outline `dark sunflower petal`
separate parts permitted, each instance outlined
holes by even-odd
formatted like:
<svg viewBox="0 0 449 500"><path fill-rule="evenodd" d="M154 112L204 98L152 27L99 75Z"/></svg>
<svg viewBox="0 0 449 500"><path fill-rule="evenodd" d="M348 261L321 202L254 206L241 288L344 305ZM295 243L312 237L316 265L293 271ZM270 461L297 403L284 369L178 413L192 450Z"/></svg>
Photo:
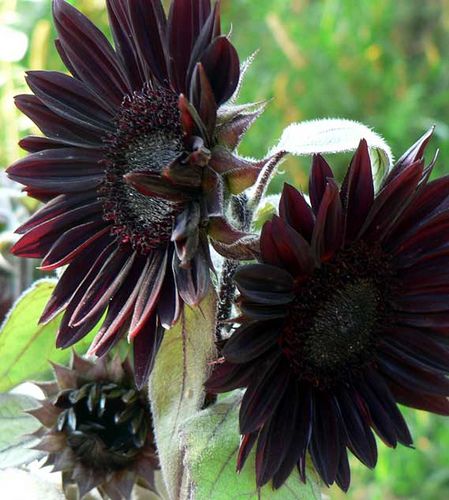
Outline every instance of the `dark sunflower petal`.
<svg viewBox="0 0 449 500"><path fill-rule="evenodd" d="M165 14L160 0L130 0L128 3L127 14L134 42L136 46L138 56L140 60L140 67L146 81L152 81L156 79L162 84L166 82L168 78L168 71L167 67L168 55L168 50L166 46L167 22Z"/></svg>
<svg viewBox="0 0 449 500"><path fill-rule="evenodd" d="M290 375L289 371L282 361L280 353L273 355L264 365L260 366L260 375L258 380L253 382L249 385L243 398L239 416L240 430L241 434L247 434L255 431L261 428L274 413L287 386Z"/></svg>
<svg viewBox="0 0 449 500"><path fill-rule="evenodd" d="M92 88L103 102L110 106L110 102L117 107L121 105L124 95L128 94L131 89L114 51L104 35L89 19L69 4L63 0L55 0L53 4L53 14L61 45L67 58L75 69L78 77Z"/></svg>
<svg viewBox="0 0 449 500"><path fill-rule="evenodd" d="M346 443L345 433L339 418L338 411L331 395L325 392L320 392L316 391L313 396L313 423L311 439L309 449L314 466L327 486L334 483L336 479L341 456L342 449L344 450ZM328 438L332 435L332 439Z"/></svg>
<svg viewBox="0 0 449 500"><path fill-rule="evenodd" d="M239 81L240 71L240 67L239 58L236 50L226 37L222 36L215 39L201 57L201 61L213 91L217 105L221 105L231 97L236 89Z"/></svg>
<svg viewBox="0 0 449 500"><path fill-rule="evenodd" d="M256 473L258 486L262 486L272 479L281 467L289 451L290 445L290 440L299 438L295 434L299 414L300 410L299 406L298 387L296 381L290 381L283 397L275 413L272 417L269 424L265 424L259 437L258 445L256 453ZM301 455L301 451L299 451L297 456Z"/></svg>
<svg viewBox="0 0 449 500"><path fill-rule="evenodd" d="M208 392L215 393L221 393L228 392L235 389L245 387L251 380L253 373L253 368L245 364L235 364L224 361L214 365L212 373L205 384L205 387Z"/></svg>
<svg viewBox="0 0 449 500"><path fill-rule="evenodd" d="M346 217L346 240L351 241L356 237L364 222L372 206L374 199L374 187L372 175L371 162L367 142L362 139L347 174L346 192L342 194L343 203L345 207Z"/></svg>
<svg viewBox="0 0 449 500"><path fill-rule="evenodd" d="M35 95L20 95L15 98L16 106L37 125L42 132L51 139L54 139L66 145L92 149L97 149L101 150L103 147L103 134L83 126L74 123L56 114L46 106Z"/></svg>
<svg viewBox="0 0 449 500"><path fill-rule="evenodd" d="M409 204L421 178L423 171L424 165L422 161L417 161L409 166L400 173L377 194L370 211L360 232L359 237L373 241L382 241L387 232Z"/></svg>
<svg viewBox="0 0 449 500"><path fill-rule="evenodd" d="M329 179L325 192L321 200L321 204L317 214L317 217L313 233L311 246L317 262L326 261L330 260L341 247L343 243L344 234L342 230L343 224L343 211L338 189L334 181Z"/></svg>
<svg viewBox="0 0 449 500"><path fill-rule="evenodd" d="M279 217L275 215L271 222L271 231L274 236L272 240L276 249L281 266L294 276L305 277L313 272L315 265L311 247L307 241L296 231Z"/></svg>
<svg viewBox="0 0 449 500"><path fill-rule="evenodd" d="M293 277L286 271L274 266L263 264L251 264L239 268L234 275L234 279L240 292L245 299L269 305L282 304L287 303L293 299Z"/></svg>
<svg viewBox="0 0 449 500"><path fill-rule="evenodd" d="M50 109L56 114L61 117L80 126L90 129L104 135L109 131L114 130L112 120L114 116L108 108L104 106L95 94L90 91L89 87L78 80L62 73L51 71L29 71L26 78L28 85L35 95Z"/></svg>
<svg viewBox="0 0 449 500"><path fill-rule="evenodd" d="M294 427L291 435L291 439L287 440L286 444L285 456L273 478L273 488L280 488L290 475L295 465L298 465L301 477L305 481L305 468L306 452L308 448L312 431L312 397L310 389L305 386L301 386L293 382L294 385L290 385L288 390L286 391L285 396L291 395L291 405L295 400L297 407L294 422Z"/></svg>
<svg viewBox="0 0 449 500"><path fill-rule="evenodd" d="M360 408L354 404L354 396L350 394L346 388L342 388L336 396L336 401L343 424L345 428L348 441L347 445L359 460L368 467L373 468L377 462L377 447L376 442L365 415L360 412Z"/></svg>
<svg viewBox="0 0 449 500"><path fill-rule="evenodd" d="M309 185L309 194L313 211L317 215L328 183L328 179L333 178L333 172L324 158L320 155L314 155L313 160Z"/></svg>
<svg viewBox="0 0 449 500"><path fill-rule="evenodd" d="M125 68L128 78L133 89L138 90L142 89L145 81L144 73L139 58L135 40L134 40L127 5L120 0L106 0L109 22L114 42L115 49L120 60L121 65Z"/></svg>
<svg viewBox="0 0 449 500"><path fill-rule="evenodd" d="M155 358L163 337L163 328L158 324L158 320L156 314L147 319L141 329L133 340L134 373L136 385L138 389L142 389L147 382L152 369L154 365Z"/></svg>
<svg viewBox="0 0 449 500"><path fill-rule="evenodd" d="M286 183L283 188L282 194L279 206L279 216L304 238L310 243L313 231L315 223L315 217L311 208L301 193L292 186Z"/></svg>
<svg viewBox="0 0 449 500"><path fill-rule="evenodd" d="M243 325L236 330L227 341L222 351L223 355L228 362L241 364L249 362L260 356L275 345L280 336L280 331L283 325L278 320L262 322L258 321Z"/></svg>

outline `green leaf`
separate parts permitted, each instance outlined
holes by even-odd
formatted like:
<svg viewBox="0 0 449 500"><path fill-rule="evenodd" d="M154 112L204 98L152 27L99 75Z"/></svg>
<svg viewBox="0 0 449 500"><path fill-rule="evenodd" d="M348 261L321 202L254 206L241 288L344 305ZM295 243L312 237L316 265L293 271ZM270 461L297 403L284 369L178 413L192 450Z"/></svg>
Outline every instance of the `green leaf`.
<svg viewBox="0 0 449 500"><path fill-rule="evenodd" d="M71 354L70 350L58 350L54 345L62 314L45 325L39 325L38 321L56 285L56 280L45 279L37 282L19 298L6 319L0 331L0 391L5 392L18 385L28 380L44 380L52 376L49 360L63 364L69 362ZM85 353L97 328L77 345L76 349L80 354Z"/></svg>
<svg viewBox="0 0 449 500"><path fill-rule="evenodd" d="M37 430L40 426L39 422L33 417L23 412L37 406L37 401L33 398L28 396L16 394L0 394L0 469L18 466L29 463L42 455L42 452L28 448L38 443L38 439L32 436L27 435Z"/></svg>
<svg viewBox="0 0 449 500"><path fill-rule="evenodd" d="M321 498L320 489L309 472L307 484L302 483L296 470L279 490L273 490L269 484L258 491L256 487L254 449L248 458L244 468L238 475L236 471L236 460L240 439L238 428L238 416L242 392L236 391L190 419L184 425L181 433L183 445L185 449L184 462L191 478L193 494L191 498L198 500L226 500L243 498L247 500L317 500Z"/></svg>
<svg viewBox="0 0 449 500"><path fill-rule="evenodd" d="M196 309L186 307L177 325L166 332L155 365L150 382L150 394L156 439L161 466L169 497L176 500L190 498L190 482L183 465L183 456L184 452L181 448L179 432L182 424L190 417L198 413L204 402L204 383L210 371L209 363L215 356L215 330L216 296L212 289L208 295Z"/></svg>
<svg viewBox="0 0 449 500"><path fill-rule="evenodd" d="M356 150L361 139L365 139L368 143L372 164L374 178L377 186L391 168L393 159L390 147L382 137L364 124L346 119L320 119L291 124L284 130L279 143L270 154L280 151L285 151L294 155L302 156L318 153L334 153L347 152Z"/></svg>

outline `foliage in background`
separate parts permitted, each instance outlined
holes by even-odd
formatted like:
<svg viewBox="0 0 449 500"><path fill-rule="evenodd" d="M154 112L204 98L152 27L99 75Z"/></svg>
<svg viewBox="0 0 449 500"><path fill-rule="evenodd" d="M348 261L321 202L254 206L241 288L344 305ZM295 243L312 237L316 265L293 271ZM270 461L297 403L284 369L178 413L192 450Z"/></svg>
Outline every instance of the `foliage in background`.
<svg viewBox="0 0 449 500"><path fill-rule="evenodd" d="M263 118L256 123L240 148L243 155L259 156L272 146L284 127L290 122L330 116L350 118L372 126L387 139L397 157L431 124L437 124L436 144L441 150L438 174L449 172L449 66L446 62L449 54L449 0L431 0L419 3L402 0L266 0L223 0L224 26L230 26L229 19L236 19L232 38L243 57L260 48L242 93L242 101L272 99ZM12 99L15 94L26 92L23 77L25 69L63 69L51 42L54 34L50 19L50 0L0 0L0 167L6 166L22 154L16 144L19 138L33 130L30 122L15 110ZM380 464L372 473L353 463L354 479L348 498L393 499L398 498L436 500L449 497L449 424L445 419L407 410L415 435L423 436L415 443L417 450L400 449L392 452L380 445ZM305 187L309 162L306 158L291 158L284 165L285 174L277 176L270 188L277 193L285 180ZM74 4L104 28L106 23L103 0L73 0ZM341 493L331 490L330 497L338 499Z"/></svg>

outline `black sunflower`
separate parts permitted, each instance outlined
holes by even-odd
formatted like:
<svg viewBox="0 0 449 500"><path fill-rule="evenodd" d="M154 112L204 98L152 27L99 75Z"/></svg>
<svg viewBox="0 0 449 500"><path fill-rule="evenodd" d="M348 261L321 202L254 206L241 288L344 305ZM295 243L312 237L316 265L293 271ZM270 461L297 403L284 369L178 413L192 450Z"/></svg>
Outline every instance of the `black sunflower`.
<svg viewBox="0 0 449 500"><path fill-rule="evenodd" d="M118 355L111 359L107 355L95 363L79 357L74 353L71 368L53 365L57 381L39 384L48 399L42 400L40 408L28 411L44 425L35 434L41 438L35 448L48 453L45 465L53 465L53 472L61 472L64 490L71 485L77 486L80 498L96 487L103 497L119 500L129 499L135 484L154 491L154 477L159 465L152 427L152 420L146 395L135 389L131 367L127 360L122 363Z"/></svg>
<svg viewBox="0 0 449 500"><path fill-rule="evenodd" d="M321 155L314 158L310 183L310 205L296 189L285 184L280 204L280 214L264 225L261 240L261 263L244 266L234 275L240 292L241 325L223 347L224 360L218 364L207 385L210 392L225 392L241 387L246 388L240 411L240 430L243 436L238 459L238 469L242 468L249 452L256 443L256 465L257 483L260 487L272 479L274 488L279 488L296 466L304 482L307 454L327 486L335 482L344 490L349 489L350 477L347 448L368 467L375 467L377 459L376 434L387 446L412 445L412 438L397 403L449 416L449 208L449 176L429 182L431 167L425 168L423 153L429 138L428 133L399 160L377 193L374 189L370 158L366 142L362 141L354 157L342 186L338 188L331 169Z"/></svg>
<svg viewBox="0 0 449 500"><path fill-rule="evenodd" d="M43 259L41 268L48 271L68 265L40 321L46 322L65 309L57 340L58 347L67 348L83 337L106 315L90 352L102 356L125 334L133 341L136 381L141 386L150 371L163 331L177 320L183 303L197 304L207 292L211 265L207 235L214 236L217 245L232 245L240 233L232 229L222 217L226 193L244 189L254 181L265 162L251 162L232 155L242 136L263 109L259 106L230 104L239 84L240 71L238 55L227 37L221 35L219 3L212 7L209 0L173 0L167 19L159 0L108 0L107 5L115 49L87 18L64 0L53 0L53 13L58 35L55 46L72 76L52 71L32 71L27 74L27 81L34 94L17 96L17 106L44 132L44 137L27 137L20 145L31 154L8 168L9 177L25 185L29 195L46 204L18 230L23 236L12 250L18 256Z"/></svg>

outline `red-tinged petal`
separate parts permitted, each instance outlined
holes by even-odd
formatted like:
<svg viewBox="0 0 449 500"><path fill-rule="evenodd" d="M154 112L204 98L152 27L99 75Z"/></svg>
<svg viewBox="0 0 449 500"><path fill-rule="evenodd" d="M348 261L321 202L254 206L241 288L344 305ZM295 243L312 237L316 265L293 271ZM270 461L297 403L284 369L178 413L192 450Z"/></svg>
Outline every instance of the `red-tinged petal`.
<svg viewBox="0 0 449 500"><path fill-rule="evenodd" d="M258 434L259 433L255 432L242 436L240 444L239 451L237 459L237 467L236 465L237 472L241 472L247 459L253 448L257 440Z"/></svg>
<svg viewBox="0 0 449 500"><path fill-rule="evenodd" d="M304 238L310 243L313 231L315 223L315 217L311 208L301 193L292 186L286 183L284 186L279 206L279 216L294 229Z"/></svg>
<svg viewBox="0 0 449 500"><path fill-rule="evenodd" d="M399 174L378 193L364 224L359 234L359 237L371 241L382 241L388 231L396 220L409 204L421 178L424 165L422 161L418 161L405 169Z"/></svg>
<svg viewBox="0 0 449 500"><path fill-rule="evenodd" d="M109 304L111 298L126 280L136 258L136 254L129 248L120 245L109 257L104 263L98 273L97 277L86 290L84 295L80 298L79 303L72 314L69 325L72 327L79 327L86 321L90 320L91 317L96 315L99 310L104 310Z"/></svg>
<svg viewBox="0 0 449 500"><path fill-rule="evenodd" d="M112 103L116 106L120 106L124 96L131 92L130 85L114 51L106 38L96 26L86 17L76 9L63 0L55 0L53 4L53 12L55 24L58 31L60 43L67 57L76 71L77 76L92 88L106 104Z"/></svg>
<svg viewBox="0 0 449 500"><path fill-rule="evenodd" d="M312 207L315 214L318 214L322 199L326 190L328 182L327 180L334 177L333 172L324 158L320 155L314 155L313 160L309 185L309 194Z"/></svg>
<svg viewBox="0 0 449 500"><path fill-rule="evenodd" d="M166 83L168 76L167 64L168 56L165 38L166 38L167 22L165 14L160 0L129 0L127 8L127 15L129 20L134 41L146 81L158 80L162 84Z"/></svg>
<svg viewBox="0 0 449 500"><path fill-rule="evenodd" d="M54 244L41 263L40 269L46 271L50 271L68 264L81 252L99 238L110 232L110 227L103 221L92 221L75 227L63 234Z"/></svg>
<svg viewBox="0 0 449 500"><path fill-rule="evenodd" d="M330 260L334 255L342 246L344 237L342 229L343 225L343 211L337 186L333 180L329 179L326 189L322 198L320 208L319 208L312 238L312 248L318 262Z"/></svg>
<svg viewBox="0 0 449 500"><path fill-rule="evenodd" d="M363 139L353 159L347 175L347 182L346 193L342 197L345 208L346 216L346 232L345 237L346 241L352 241L356 237L364 223L374 201L374 187L372 175L371 162L367 142Z"/></svg>
<svg viewBox="0 0 449 500"><path fill-rule="evenodd" d="M109 343L120 334L123 328L130 323L132 312L134 308L137 297L151 262L150 260L144 257L136 257L125 281L111 299L107 314L105 319L89 350L89 354L102 355L105 345L109 348Z"/></svg>
<svg viewBox="0 0 449 500"><path fill-rule="evenodd" d="M64 272L58 282L48 302L40 319L39 323L47 323L57 316L68 304L70 300L86 276L90 271L92 267L86 268L86 262L94 262L94 267L98 257L106 246L107 248L112 241L109 235L103 235L99 240L87 247L84 251L77 255Z"/></svg>
<svg viewBox="0 0 449 500"><path fill-rule="evenodd" d="M15 98L16 106L37 125L42 132L51 139L54 139L70 146L101 150L103 147L103 134L67 120L56 114L46 106L34 95L20 95Z"/></svg>
<svg viewBox="0 0 449 500"><path fill-rule="evenodd" d="M201 60L210 83L214 94L216 103L220 105L227 101L233 94L237 87L239 81L240 69L239 57L234 47L226 37L222 36L215 39L202 55Z"/></svg>
<svg viewBox="0 0 449 500"><path fill-rule="evenodd" d="M99 220L101 212L101 202L95 202L79 207L48 220L35 227L25 234L13 247L10 251L15 255L31 258L40 258L44 257L53 245L53 244L63 233L71 228L75 223L80 224L88 220Z"/></svg>
<svg viewBox="0 0 449 500"><path fill-rule="evenodd" d="M167 250L158 250L153 252L151 256L148 257L151 261L141 285L139 293L137 297L134 309L129 332L129 337L132 341L139 334L140 330L144 327L156 308L167 266Z"/></svg>
<svg viewBox="0 0 449 500"><path fill-rule="evenodd" d="M134 376L137 388L142 389L147 382L152 369L154 365L155 358L163 337L163 330L158 323L157 316L155 315L147 318L144 324L133 341Z"/></svg>
<svg viewBox="0 0 449 500"><path fill-rule="evenodd" d="M37 97L50 109L56 114L61 117L80 126L91 129L102 134L114 130L112 123L114 116L109 109L104 106L94 93L90 91L89 87L78 80L62 73L51 71L27 71L26 80L30 88Z"/></svg>
<svg viewBox="0 0 449 500"><path fill-rule="evenodd" d="M97 197L97 192L94 190L83 193L79 193L67 195L60 195L50 201L36 212L30 219L16 230L16 233L23 234L43 223L72 210L80 206L95 202Z"/></svg>

